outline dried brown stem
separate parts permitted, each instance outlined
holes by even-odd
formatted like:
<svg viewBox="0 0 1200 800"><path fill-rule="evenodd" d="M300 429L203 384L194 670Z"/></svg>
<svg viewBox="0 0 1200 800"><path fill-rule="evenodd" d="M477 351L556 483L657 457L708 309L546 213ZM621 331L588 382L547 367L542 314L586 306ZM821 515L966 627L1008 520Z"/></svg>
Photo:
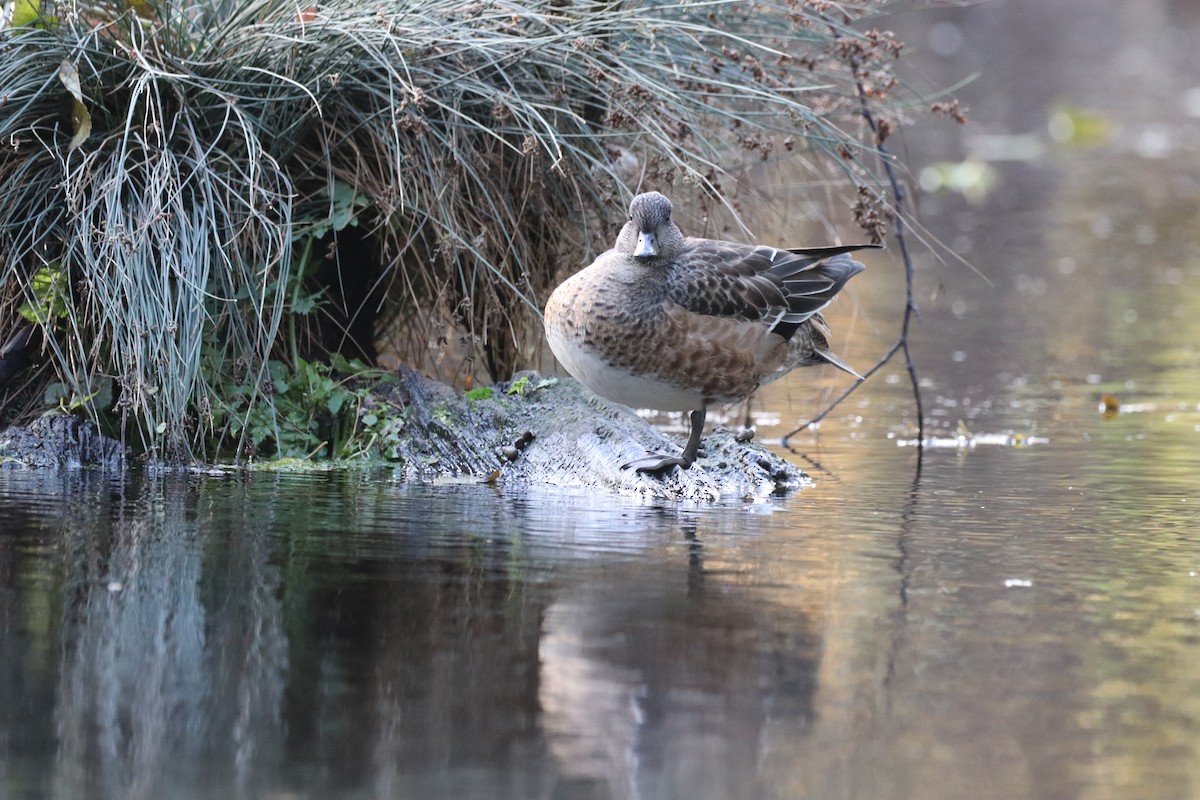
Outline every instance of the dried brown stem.
<svg viewBox="0 0 1200 800"><path fill-rule="evenodd" d="M863 381L856 382L814 417L782 437L781 444L786 447L791 436L820 422L868 378L886 364L899 352L903 352L913 391L917 417L917 444L919 451L924 445L924 416L918 376L910 347L909 334L912 320L920 315L914 299L914 268L906 237L905 204L907 196L904 186L897 176L892 155L887 148L865 87L860 79L856 81L861 115L875 137L877 151L880 157L893 194L894 237L899 248L905 271L906 283L905 307L899 336L877 363L864 374ZM851 58L851 65L857 75L859 71L856 59Z"/></svg>

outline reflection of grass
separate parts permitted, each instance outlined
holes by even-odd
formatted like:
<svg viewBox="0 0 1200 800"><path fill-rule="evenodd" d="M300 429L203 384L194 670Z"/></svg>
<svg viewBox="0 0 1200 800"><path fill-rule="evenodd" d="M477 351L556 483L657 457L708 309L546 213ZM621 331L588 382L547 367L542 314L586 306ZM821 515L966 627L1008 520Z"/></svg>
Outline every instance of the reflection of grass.
<svg viewBox="0 0 1200 800"><path fill-rule="evenodd" d="M0 31L4 153L0 157L0 335L10 329L18 307L46 308L34 277L61 270L66 313L34 317L45 329L59 377L79 397L94 397L97 380L114 378L115 416L138 432L146 449L168 456L200 451L233 386L250 386L249 405L272 405L270 362L282 359L294 371L315 343L311 317L332 309L330 295L354 279L368 284L371 309L347 308L339 320L380 308L401 326L427 333L453 323L468 332L468 348L495 377L506 377L522 360L539 304L568 247L574 264L590 236L588 212L620 208L633 186L685 184L722 199L738 166L807 148L816 171L867 179L855 160L867 147L839 125L857 112L854 79L886 97L898 48L888 36L850 29L851 17L875 10L866 2L834 21L798 3L634 4L537 0L499 5L455 0L343 0L303 7L279 0L205 6L169 2L59 4L45 0L38 18ZM363 253L325 273L326 256L350 227L368 244Z"/></svg>

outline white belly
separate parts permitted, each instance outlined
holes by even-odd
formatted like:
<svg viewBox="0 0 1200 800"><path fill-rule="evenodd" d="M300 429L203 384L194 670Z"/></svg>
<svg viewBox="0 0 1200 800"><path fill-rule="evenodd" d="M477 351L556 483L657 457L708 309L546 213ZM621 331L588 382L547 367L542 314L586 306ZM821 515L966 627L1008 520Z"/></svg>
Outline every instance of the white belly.
<svg viewBox="0 0 1200 800"><path fill-rule="evenodd" d="M667 411L689 411L701 408L704 404L702 395L698 392L679 388L656 380L653 375L635 375L624 369L612 366L588 349L581 346L578 339L562 335L558 330L548 327L546 332L549 345L556 358L570 374L596 394L633 408L646 408Z"/></svg>

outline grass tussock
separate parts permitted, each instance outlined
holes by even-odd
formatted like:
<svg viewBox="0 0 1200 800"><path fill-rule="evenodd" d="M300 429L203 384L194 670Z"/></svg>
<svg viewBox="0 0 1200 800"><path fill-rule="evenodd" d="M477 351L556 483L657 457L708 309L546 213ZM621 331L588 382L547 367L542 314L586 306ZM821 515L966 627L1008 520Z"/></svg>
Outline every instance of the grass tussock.
<svg viewBox="0 0 1200 800"><path fill-rule="evenodd" d="M715 203L726 203L744 166L801 152L814 169L863 187L856 212L878 229L884 223L868 168L875 144L859 122L859 91L886 104L899 44L863 23L881 3L804 1L606 2L583 0L339 0L309 4L274 0L199 5L151 0L22 3L0 33L0 337L34 325L59 388L52 398L33 382L2 386L7 414L51 400L102 418L157 457L209 456L277 445L284 437L274 396L290 388L281 376L309 365L314 352L368 351L374 334L384 329L407 331L414 361L450 329L462 334L468 364L501 379L523 364L538 333L538 308L558 272L608 236L632 190L684 186Z"/></svg>

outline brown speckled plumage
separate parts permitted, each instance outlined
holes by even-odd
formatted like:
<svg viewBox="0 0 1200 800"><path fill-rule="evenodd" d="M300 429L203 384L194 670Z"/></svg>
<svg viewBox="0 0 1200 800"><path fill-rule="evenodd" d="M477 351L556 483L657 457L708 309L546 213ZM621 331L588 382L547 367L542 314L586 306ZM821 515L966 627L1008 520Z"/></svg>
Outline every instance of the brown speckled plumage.
<svg viewBox="0 0 1200 800"><path fill-rule="evenodd" d="M545 314L546 335L556 357L571 374L598 394L634 407L692 411L692 435L682 457L651 457L638 470L657 471L673 465L689 466L696 455L706 407L712 403L739 400L797 367L827 363L852 371L828 350L829 328L818 313L863 266L846 254L869 245L788 250L686 237L671 220L671 201L655 191L634 197L629 218L612 249L558 287L548 301Z"/></svg>

